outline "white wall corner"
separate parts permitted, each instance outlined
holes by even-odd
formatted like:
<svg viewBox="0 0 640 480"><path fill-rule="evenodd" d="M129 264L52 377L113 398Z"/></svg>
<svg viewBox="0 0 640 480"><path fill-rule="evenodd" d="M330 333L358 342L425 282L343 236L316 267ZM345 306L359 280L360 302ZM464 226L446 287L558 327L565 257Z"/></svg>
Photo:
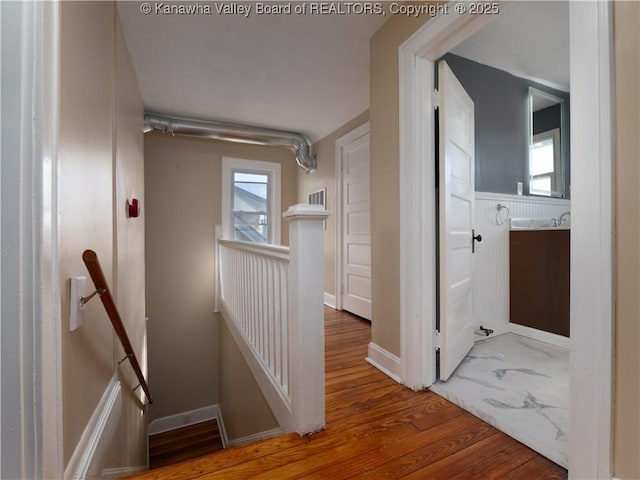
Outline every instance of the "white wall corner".
<svg viewBox="0 0 640 480"><path fill-rule="evenodd" d="M102 473L105 460L110 447L120 418L122 406L122 389L116 373L110 381L100 401L86 426L67 466L64 473L64 478L77 480L89 478L100 478Z"/></svg>
<svg viewBox="0 0 640 480"><path fill-rule="evenodd" d="M336 307L336 296L326 292L324 292L324 304L330 307L335 309Z"/></svg>
<svg viewBox="0 0 640 480"><path fill-rule="evenodd" d="M368 354L366 361L378 369L398 383L402 383L401 376L401 363L400 358L374 343L370 342L368 346Z"/></svg>

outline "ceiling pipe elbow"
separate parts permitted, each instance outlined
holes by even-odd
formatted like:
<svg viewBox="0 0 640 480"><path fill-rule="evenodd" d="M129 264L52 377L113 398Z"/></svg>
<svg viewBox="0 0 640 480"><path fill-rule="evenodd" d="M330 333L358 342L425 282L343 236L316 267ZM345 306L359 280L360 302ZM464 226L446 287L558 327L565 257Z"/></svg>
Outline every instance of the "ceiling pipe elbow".
<svg viewBox="0 0 640 480"><path fill-rule="evenodd" d="M315 172L317 168L317 156L310 154L310 142L305 136L297 132L284 131L275 129L223 122L196 120L177 117L171 117L153 113L144 113L144 132L157 131L174 135L181 135L206 138L222 141L254 145L273 146L287 148L293 151L297 163L308 174Z"/></svg>

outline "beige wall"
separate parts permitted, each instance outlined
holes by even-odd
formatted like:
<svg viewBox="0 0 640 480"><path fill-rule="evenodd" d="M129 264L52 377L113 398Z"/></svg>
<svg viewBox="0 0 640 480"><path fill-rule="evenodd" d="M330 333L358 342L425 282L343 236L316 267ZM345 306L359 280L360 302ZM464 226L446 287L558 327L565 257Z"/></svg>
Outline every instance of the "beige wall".
<svg viewBox="0 0 640 480"><path fill-rule="evenodd" d="M220 392L219 405L228 438L234 440L258 433L278 428L278 423L242 355L221 314L216 316L219 318L220 349L219 353L220 367Z"/></svg>
<svg viewBox="0 0 640 480"><path fill-rule="evenodd" d="M115 214L115 241L114 281L113 290L120 314L144 373L147 378L145 302L145 215L143 209L139 218L128 218L126 208L127 201L136 197L144 208L145 203L144 188L144 134L142 130L144 109L135 74L120 22L116 22L116 81L115 190L114 204ZM147 460L146 442L147 418L140 415L140 409L134 398L143 403L147 400L141 388L135 393L124 387L124 397L129 400L124 402L120 421L109 466L130 465L145 465ZM135 386L138 382L130 365L126 362L120 366L119 371L124 385ZM117 361L125 356L120 342L116 342L115 355ZM131 439L143 439L133 443Z"/></svg>
<svg viewBox="0 0 640 480"><path fill-rule="evenodd" d="M616 2L614 6L616 109L616 245L616 292L614 420L614 476L623 479L640 479L640 357L639 353L640 337L640 227L640 135L640 2Z"/></svg>
<svg viewBox="0 0 640 480"><path fill-rule="evenodd" d="M370 130L371 174L372 284L372 341L395 355L400 355L400 328L399 251L399 126L398 47L415 31L426 22L424 18L393 16L373 36L370 41Z"/></svg>
<svg viewBox="0 0 640 480"><path fill-rule="evenodd" d="M307 203L309 193L323 187L327 189L327 208L331 215L327 220L324 235L324 292L335 295L335 248L336 244L335 233L336 203L335 168L335 144L336 140L367 121L369 117L367 110L314 144L312 150L317 156L318 170L312 174L308 175L301 169L298 170L298 203Z"/></svg>
<svg viewBox="0 0 640 480"><path fill-rule="evenodd" d="M281 163L282 209L286 210L297 198L297 167L292 153L283 149L230 144L184 137L173 137L155 133L145 135L146 239L148 336L150 383L156 399L150 412L151 420L219 403L219 319L214 314L214 226L221 223L221 156L270 161ZM288 224L282 221L282 242L288 243Z"/></svg>
<svg viewBox="0 0 640 480"><path fill-rule="evenodd" d="M144 354L144 296L144 278L138 275L133 278L135 289L118 289L116 283L128 286L125 281L115 282L133 271L144 270L143 218L129 224L119 212L128 190L142 197L142 106L135 77L116 17L115 4L106 2L64 2L61 7L61 123L59 147L60 175L60 266L62 314L63 440L64 463L67 464L89 419L113 375L118 371L114 333L100 301L96 298L86 306L86 323L74 332L68 332L69 306L69 276L88 275L81 259L83 250L90 248L97 252L107 280L121 308L138 354ZM120 429L109 456L112 466L138 466L146 464L145 443L145 419L123 384L123 413L132 423ZM131 376L125 371L125 380Z"/></svg>

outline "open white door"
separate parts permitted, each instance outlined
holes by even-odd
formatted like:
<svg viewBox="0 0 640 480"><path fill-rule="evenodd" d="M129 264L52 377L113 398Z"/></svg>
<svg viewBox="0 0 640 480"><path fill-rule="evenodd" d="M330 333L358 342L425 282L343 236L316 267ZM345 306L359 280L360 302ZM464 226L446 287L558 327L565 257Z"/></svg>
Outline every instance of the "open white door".
<svg viewBox="0 0 640 480"><path fill-rule="evenodd" d="M439 96L439 209L440 313L439 317L440 355L440 380L447 380L474 344L471 293L473 267L472 250L475 181L474 176L474 105L471 99L446 63L442 60L438 66Z"/></svg>
<svg viewBox="0 0 640 480"><path fill-rule="evenodd" d="M371 254L369 164L369 138L368 123L338 140L341 158L342 192L341 212L342 224L342 308L371 321Z"/></svg>

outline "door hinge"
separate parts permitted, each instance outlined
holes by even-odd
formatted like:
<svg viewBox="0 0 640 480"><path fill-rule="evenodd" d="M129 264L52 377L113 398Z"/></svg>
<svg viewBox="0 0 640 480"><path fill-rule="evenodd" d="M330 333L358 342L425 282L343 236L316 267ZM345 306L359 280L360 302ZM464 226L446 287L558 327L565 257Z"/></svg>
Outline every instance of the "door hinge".
<svg viewBox="0 0 640 480"><path fill-rule="evenodd" d="M435 351L440 351L441 345L440 336L440 332L437 330L435 330L434 333L434 343Z"/></svg>
<svg viewBox="0 0 640 480"><path fill-rule="evenodd" d="M433 90L432 95L432 104L434 109L439 108L440 99L439 92L438 90Z"/></svg>

